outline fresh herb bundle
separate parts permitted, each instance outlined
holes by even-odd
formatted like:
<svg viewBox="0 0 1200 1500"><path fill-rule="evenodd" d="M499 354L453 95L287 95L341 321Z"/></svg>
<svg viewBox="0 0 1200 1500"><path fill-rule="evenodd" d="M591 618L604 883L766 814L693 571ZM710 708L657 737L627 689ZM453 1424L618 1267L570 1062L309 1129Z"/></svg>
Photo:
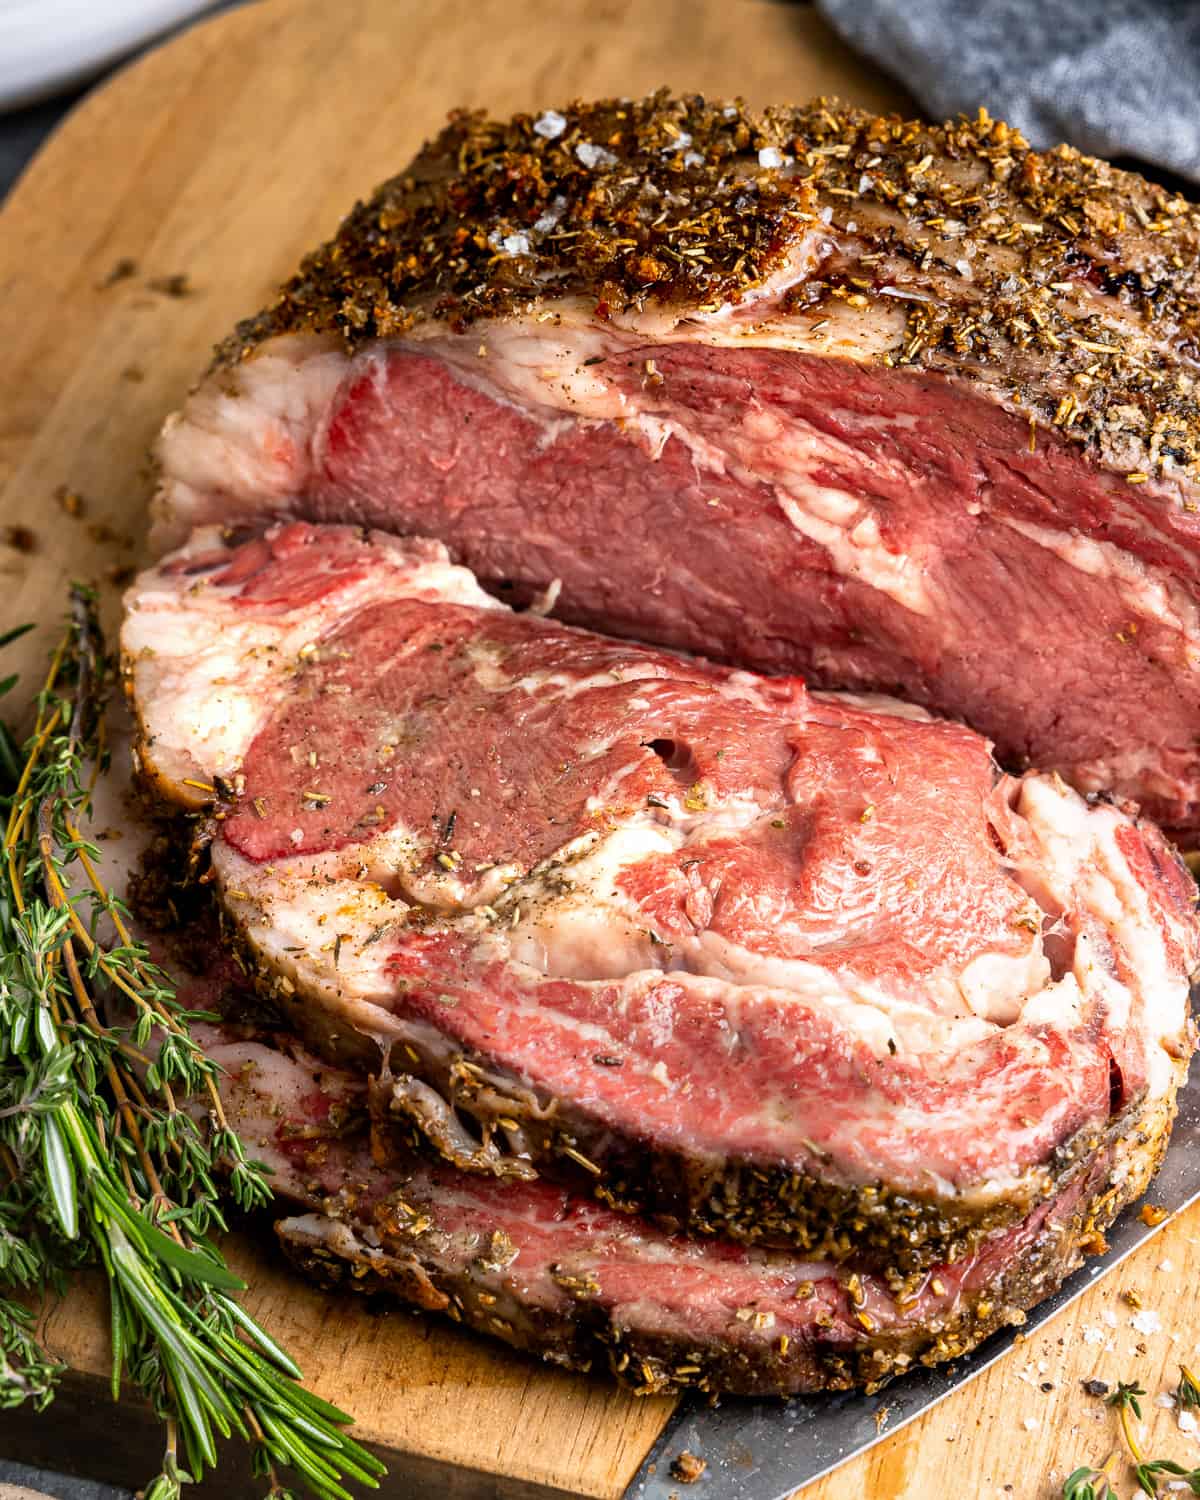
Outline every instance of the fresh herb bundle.
<svg viewBox="0 0 1200 1500"><path fill-rule="evenodd" d="M131 934L126 911L97 875L98 851L83 835L94 779L106 765L103 711L111 678L89 594L73 589L68 624L35 702L35 725L22 750L0 722L0 808L6 821L0 888L0 1406L48 1405L61 1370L38 1344L30 1306L87 1264L102 1267L109 1287L114 1398L126 1376L142 1389L166 1424L163 1469L144 1492L147 1500L169 1500L217 1463L217 1438L236 1434L254 1445L254 1466L274 1500L292 1496L279 1473L289 1469L321 1500L348 1496L348 1480L376 1488L383 1465L341 1430L352 1419L304 1389L294 1363L233 1299L243 1284L227 1267L211 1236L224 1228L218 1183L244 1208L268 1201L269 1185L225 1120L214 1068L190 1037L188 1024L201 1016L179 1005L170 980ZM201 1128L185 1101L201 1096L211 1127ZM106 998L117 1001L127 1025L106 1021ZM0 695L12 692L16 678L0 681ZM0 638L1 647L25 632L20 628Z"/></svg>

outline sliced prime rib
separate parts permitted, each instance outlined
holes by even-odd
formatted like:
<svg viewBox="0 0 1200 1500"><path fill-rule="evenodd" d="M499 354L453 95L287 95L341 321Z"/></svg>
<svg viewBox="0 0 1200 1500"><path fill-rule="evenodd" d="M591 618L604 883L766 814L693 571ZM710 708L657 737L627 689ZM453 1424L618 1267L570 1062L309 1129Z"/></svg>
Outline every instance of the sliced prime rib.
<svg viewBox="0 0 1200 1500"><path fill-rule="evenodd" d="M1078 788L1129 796L1186 844L1200 841L1200 530L1198 366L1200 215L1176 195L1065 148L1041 155L987 116L935 128L822 103L764 112L659 94L495 121L459 114L406 170L353 210L334 239L311 255L268 310L239 329L161 439L157 537L175 546L196 523L292 515L436 536L491 589L520 602L555 584L563 619L827 686L898 693L987 733L1008 768L1057 770Z"/></svg>
<svg viewBox="0 0 1200 1500"><path fill-rule="evenodd" d="M1187 981L1199 954L1192 880L1158 833L1102 799L1085 800L1053 775L1002 776L975 732L890 701L808 693L798 678L768 678L601 636L497 605L437 542L293 522L239 544L209 527L130 588L122 644L143 772L165 800L195 811L215 802L210 871L232 931L276 1006L324 1054L373 1075L374 1107L407 1133L416 1125L461 1169L527 1179L549 1165L619 1207L639 1207L671 1224L838 1257L872 1254L895 1282L962 1252L1087 1178L1114 1140L1149 1129L1161 1141L1192 1040Z"/></svg>
<svg viewBox="0 0 1200 1500"><path fill-rule="evenodd" d="M275 1194L301 1208L275 1226L284 1249L299 1266L325 1284L358 1291L386 1291L573 1369L609 1369L643 1393L693 1386L709 1391L785 1395L878 1382L915 1364L956 1357L1051 1293L1085 1255L1103 1247L1102 1232L1121 1207L1143 1192L1157 1161L1162 1132L1136 1133L1097 1154L1082 1174L1015 1226L995 1232L972 1254L933 1268L907 1296L897 1297L870 1268L710 1240L683 1240L548 1182L505 1183L411 1156L382 1168L371 1151L365 1083L358 1075L323 1064L285 1037L196 1026L197 1038L226 1070L220 1084L227 1114L251 1154L272 1169Z"/></svg>

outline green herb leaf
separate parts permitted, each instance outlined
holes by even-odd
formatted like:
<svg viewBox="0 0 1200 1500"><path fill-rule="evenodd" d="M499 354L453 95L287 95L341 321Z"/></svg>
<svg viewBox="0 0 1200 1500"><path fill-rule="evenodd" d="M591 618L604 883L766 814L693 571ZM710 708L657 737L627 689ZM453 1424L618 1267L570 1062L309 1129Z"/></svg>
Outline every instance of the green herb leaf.
<svg viewBox="0 0 1200 1500"><path fill-rule="evenodd" d="M12 628L0 634L0 649L10 644L33 630L35 626L33 622L27 622Z"/></svg>
<svg viewBox="0 0 1200 1500"><path fill-rule="evenodd" d="M1113 1393L1105 1398L1106 1404L1119 1409L1125 1406L1129 1407L1140 1420L1142 1415L1139 1399L1148 1393L1136 1383L1132 1382L1128 1383L1121 1381L1117 1386Z"/></svg>
<svg viewBox="0 0 1200 1500"><path fill-rule="evenodd" d="M1185 1482L1193 1495L1200 1496L1200 1469L1188 1470L1174 1461L1166 1460L1153 1460L1138 1464L1135 1469L1135 1478L1146 1495L1157 1496L1158 1492L1155 1475L1164 1474Z"/></svg>
<svg viewBox="0 0 1200 1500"><path fill-rule="evenodd" d="M1115 1493L1112 1489L1105 1471L1085 1466L1081 1466L1072 1472L1064 1482L1061 1493L1063 1500L1116 1500Z"/></svg>
<svg viewBox="0 0 1200 1500"><path fill-rule="evenodd" d="M53 1206L63 1233L70 1241L78 1236L78 1204L73 1168L65 1146L57 1117L51 1113L42 1122L42 1140L43 1164Z"/></svg>

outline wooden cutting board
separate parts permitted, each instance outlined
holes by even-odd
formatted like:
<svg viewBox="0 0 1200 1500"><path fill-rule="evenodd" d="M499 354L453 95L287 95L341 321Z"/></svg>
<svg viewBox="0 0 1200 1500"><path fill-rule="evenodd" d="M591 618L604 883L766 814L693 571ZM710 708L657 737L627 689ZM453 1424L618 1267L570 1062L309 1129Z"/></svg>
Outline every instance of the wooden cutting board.
<svg viewBox="0 0 1200 1500"><path fill-rule="evenodd" d="M639 93L659 85L786 102L824 91L883 108L906 103L896 87L854 60L808 9L742 0L460 0L434 5L415 0L271 0L212 20L138 62L76 109L0 211L0 624L57 618L68 575L98 581L112 617L120 574L138 545L148 488L145 454L154 431L236 318L257 308L305 249L330 232L351 201L400 166L454 105L536 109L589 93ZM536 1500L619 1496L673 1408L670 1399L639 1400L604 1382L554 1372L440 1321L315 1292L286 1273L265 1238L239 1235L230 1254L252 1282L250 1308L301 1359L315 1388L357 1413L360 1433L390 1459L392 1500ZM954 1496L1049 1497L1076 1462L1101 1461L1117 1443L1111 1412L1079 1390L1081 1377L1139 1378L1151 1393L1175 1382L1175 1364L1200 1350L1200 1213L1170 1226L1120 1271L974 1384L895 1437L806 1492L806 1500ZM0 1417L0 1454L135 1484L153 1470L158 1429L132 1399L114 1409L107 1394L103 1308L97 1288L80 1288L44 1318L49 1345L79 1370L46 1418ZM1195 1464L1200 1448L1152 1407L1153 1446ZM1163 1332L1139 1335L1119 1294L1130 1287L1162 1315ZM243 1469L202 1494L253 1494ZM14 663L32 671L49 635L49 626ZM83 497L83 516L65 513L61 486ZM716 1498L707 1480L690 1493Z"/></svg>

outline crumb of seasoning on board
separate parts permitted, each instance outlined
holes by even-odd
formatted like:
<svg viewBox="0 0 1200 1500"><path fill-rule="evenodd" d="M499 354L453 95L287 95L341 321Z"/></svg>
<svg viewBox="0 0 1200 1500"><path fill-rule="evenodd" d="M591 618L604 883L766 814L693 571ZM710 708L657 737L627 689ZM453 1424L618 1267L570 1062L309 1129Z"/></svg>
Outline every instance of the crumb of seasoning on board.
<svg viewBox="0 0 1200 1500"><path fill-rule="evenodd" d="M3 539L6 545L18 552L28 554L35 552L38 546L38 538L32 529L23 525L8 525L3 528Z"/></svg>
<svg viewBox="0 0 1200 1500"><path fill-rule="evenodd" d="M1082 1388L1087 1395L1098 1398L1106 1396L1109 1392L1109 1384L1103 1380L1096 1378L1088 1378L1081 1381Z"/></svg>
<svg viewBox="0 0 1200 1500"><path fill-rule="evenodd" d="M1150 1227L1155 1227L1163 1222L1168 1216L1167 1210L1157 1205L1145 1203L1140 1210L1140 1216L1144 1224Z"/></svg>
<svg viewBox="0 0 1200 1500"><path fill-rule="evenodd" d="M137 261L130 257L122 257L117 260L106 274L97 284L97 290L103 290L122 281L131 278L137 274L139 268Z"/></svg>
<svg viewBox="0 0 1200 1500"><path fill-rule="evenodd" d="M163 295L175 298L181 298L189 295L194 291L187 273L174 273L169 275L149 278L146 284L150 290L157 292Z"/></svg>
<svg viewBox="0 0 1200 1500"><path fill-rule="evenodd" d="M57 486L54 492L54 497L61 509L68 515L75 518L83 516L86 511L86 502L80 493L64 483Z"/></svg>
<svg viewBox="0 0 1200 1500"><path fill-rule="evenodd" d="M707 1468L707 1461L687 1450L682 1450L672 1461L670 1467L671 1477L679 1483L692 1484L699 1480Z"/></svg>

